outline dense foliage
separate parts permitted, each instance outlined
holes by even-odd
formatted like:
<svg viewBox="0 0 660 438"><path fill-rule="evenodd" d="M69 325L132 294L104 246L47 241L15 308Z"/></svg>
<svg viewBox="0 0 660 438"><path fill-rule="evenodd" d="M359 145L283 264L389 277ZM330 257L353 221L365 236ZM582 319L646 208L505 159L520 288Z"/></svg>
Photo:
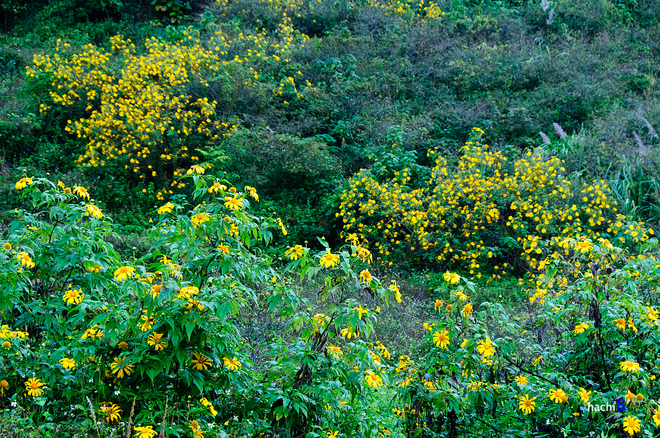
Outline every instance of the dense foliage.
<svg viewBox="0 0 660 438"><path fill-rule="evenodd" d="M660 429L658 283L660 276L658 147L659 3L651 0L482 0L232 1L0 0L0 397L0 435L11 437L375 437L456 437L655 436Z"/></svg>

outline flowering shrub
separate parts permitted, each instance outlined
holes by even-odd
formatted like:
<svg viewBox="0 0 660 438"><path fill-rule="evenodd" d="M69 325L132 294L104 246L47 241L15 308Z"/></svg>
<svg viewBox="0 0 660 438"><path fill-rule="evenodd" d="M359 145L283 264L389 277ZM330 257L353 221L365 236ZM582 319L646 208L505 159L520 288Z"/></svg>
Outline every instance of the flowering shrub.
<svg viewBox="0 0 660 438"><path fill-rule="evenodd" d="M203 437L209 427L233 433L263 433L276 430L320 435L357 432L375 437L392 428L382 416L358 408L371 400L388 379L385 362L391 357L385 346L373 340L373 325L381 308L364 303L401 301L396 283L385 288L368 269L371 254L358 244L334 254L330 248L318 255L298 244L285 254L292 263L281 273L259 249L272 240L272 229L287 232L281 220L250 216L249 203L260 199L254 187L241 192L227 182L203 174L203 167L194 165L184 177L194 185L193 197L198 203L193 208L169 202L158 209L159 219L151 233L153 247L142 257L124 261L107 241L115 237L111 225L85 188L28 176L15 183L27 205L12 212L14 219L0 249L1 350L4 364L0 378L0 400L16 403L28 410L41 409L48 420L62 421L67 416L100 418L109 425L128 420L140 437L162 432L168 435ZM269 311L288 322L288 333L272 345L266 374L245 355L245 344L237 325L241 312L264 299ZM323 289L318 304L301 298L292 288L288 271Z"/></svg>
<svg viewBox="0 0 660 438"><path fill-rule="evenodd" d="M427 353L418 362L402 357L393 380L399 388L401 405L394 410L405 422L408 436L439 436L443 430L451 437L478 421L478 428L512 436L542 436L546 433L579 436L596 433L655 433L660 425L660 405L655 401L660 393L656 381L659 372L657 339L659 335L657 284L660 266L654 255L658 240L652 239L638 251L629 251L606 242L579 241L554 257L537 281L548 290L545 296L524 320L512 319L499 304L485 303L473 310L466 292L474 291L474 285L466 279L447 273L447 284L437 290L441 297L436 303L437 319L424 325L427 330Z"/></svg>
<svg viewBox="0 0 660 438"><path fill-rule="evenodd" d="M470 139L461 150L462 155L455 167L435 150L427 152L435 163L428 180L422 179L409 168L391 170L392 177L378 178L369 170L363 170L351 178L348 189L344 191L338 216L343 220L343 237L356 236L364 245L373 247L384 260L400 261L411 257L444 267L454 266L480 278L484 267L490 267L493 278L515 271L519 273L543 268L545 254L538 242L554 237L560 241L567 238L581 240L613 237L621 242L642 243L653 233L637 224L628 224L623 216L617 213L616 203L610 196L605 181L596 181L580 188L565 175L559 159L545 157L538 152L529 152L510 166L506 157L500 152L491 151L480 141L484 131L474 128Z"/></svg>

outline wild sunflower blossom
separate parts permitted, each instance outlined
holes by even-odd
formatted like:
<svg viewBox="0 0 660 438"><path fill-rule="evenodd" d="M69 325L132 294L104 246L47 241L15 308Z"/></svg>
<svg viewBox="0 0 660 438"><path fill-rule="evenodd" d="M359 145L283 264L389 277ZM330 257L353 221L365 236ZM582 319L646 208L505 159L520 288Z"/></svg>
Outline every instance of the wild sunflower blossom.
<svg viewBox="0 0 660 438"><path fill-rule="evenodd" d="M326 347L327 351L331 353L336 359L340 359L343 355L343 351L339 347L331 345L327 346Z"/></svg>
<svg viewBox="0 0 660 438"><path fill-rule="evenodd" d="M240 210L244 206L243 203L243 198L236 195L233 197L225 197L225 207L229 208L236 211L236 210Z"/></svg>
<svg viewBox="0 0 660 438"><path fill-rule="evenodd" d="M199 213L194 215L190 218L191 222L196 229L200 224L210 221L210 217L208 213Z"/></svg>
<svg viewBox="0 0 660 438"><path fill-rule="evenodd" d="M559 404L564 403L568 401L568 398L565 392L561 389L550 389L549 392L549 398L554 402Z"/></svg>
<svg viewBox="0 0 660 438"><path fill-rule="evenodd" d="M320 265L324 267L325 268L331 268L338 265L340 261L340 256L337 254L332 254L328 248L327 252L322 255L320 259Z"/></svg>
<svg viewBox="0 0 660 438"><path fill-rule="evenodd" d="M64 294L62 299L69 305L81 303L84 298L85 294L81 292L81 289L68 289Z"/></svg>
<svg viewBox="0 0 660 438"><path fill-rule="evenodd" d="M521 387L525 386L528 382L528 381L527 377L523 376L518 376L513 379L513 380L517 382L517 384Z"/></svg>
<svg viewBox="0 0 660 438"><path fill-rule="evenodd" d="M460 278L461 278L457 273L447 272L443 275L444 280L449 283L453 285L457 284L460 282Z"/></svg>
<svg viewBox="0 0 660 438"><path fill-rule="evenodd" d="M442 332L435 332L433 336L433 341L436 346L440 346L443 349L447 349L450 343L450 339L447 330L443 330Z"/></svg>
<svg viewBox="0 0 660 438"><path fill-rule="evenodd" d="M4 396L5 390L5 389L9 387L9 383L5 380L1 380L3 381L0 381L0 396Z"/></svg>
<svg viewBox="0 0 660 438"><path fill-rule="evenodd" d="M88 192L84 187L80 186L73 186L73 193L80 198L89 200L90 196Z"/></svg>
<svg viewBox="0 0 660 438"><path fill-rule="evenodd" d="M158 214L164 214L172 212L174 206L175 205L170 202L167 202L166 204L162 206L157 210Z"/></svg>
<svg viewBox="0 0 660 438"><path fill-rule="evenodd" d="M194 358L190 360L190 363L193 368L194 369L200 371L205 370L213 366L211 362L208 358L203 355L198 353L194 353Z"/></svg>
<svg viewBox="0 0 660 438"><path fill-rule="evenodd" d="M620 367L621 371L626 372L636 373L640 371L640 365L637 363L630 361L625 361L620 363Z"/></svg>
<svg viewBox="0 0 660 438"><path fill-rule="evenodd" d="M36 378L29 378L25 383L25 387L27 391L27 396L37 397L42 396L44 392L41 388L47 384Z"/></svg>
<svg viewBox="0 0 660 438"><path fill-rule="evenodd" d="M383 383L383 378L378 375L376 375L373 371L369 370L368 369L365 373L365 380L367 384L371 387L378 389L378 388L382 387Z"/></svg>
<svg viewBox="0 0 660 438"><path fill-rule="evenodd" d="M233 357L235 358L230 359L226 357L223 357L223 365L230 371L235 371L241 368L242 366L241 362L239 362L237 358Z"/></svg>
<svg viewBox="0 0 660 438"><path fill-rule="evenodd" d="M105 418L108 424L115 422L121 419L121 415L122 410L117 404L105 402L102 402L100 409L101 413Z"/></svg>
<svg viewBox="0 0 660 438"><path fill-rule="evenodd" d="M367 285L370 284L373 278L371 274L368 270L364 269L366 270L361 271L359 275L359 278L362 280L363 284Z"/></svg>
<svg viewBox="0 0 660 438"><path fill-rule="evenodd" d="M629 433L630 437L636 433L641 431L641 426L640 421L637 417L627 416L623 421L623 428L625 432Z"/></svg>
<svg viewBox="0 0 660 438"><path fill-rule="evenodd" d="M149 346L154 346L155 351L159 351L162 350L167 347L167 342L166 340L162 340L162 338L164 334L154 332L149 335L147 342Z"/></svg>
<svg viewBox="0 0 660 438"><path fill-rule="evenodd" d="M152 428L154 427L150 425L148 426L138 426L134 427L134 429L139 435L136 436L136 438L152 438L157 435L157 432Z"/></svg>
<svg viewBox="0 0 660 438"><path fill-rule="evenodd" d="M390 290L394 293L395 298L398 303L402 303L401 299L402 295L401 296L400 290L396 282L396 280L392 280L392 284L387 288Z"/></svg>
<svg viewBox="0 0 660 438"><path fill-rule="evenodd" d="M63 369L74 369L76 366L76 361L70 358L63 358L59 360L59 363L62 365Z"/></svg>
<svg viewBox="0 0 660 438"><path fill-rule="evenodd" d="M480 340L479 339L478 346L478 351L483 357L485 359L494 355L495 353L494 345L491 342L490 338L486 338L486 341Z"/></svg>
<svg viewBox="0 0 660 438"><path fill-rule="evenodd" d="M580 388L579 393L579 395L583 403L587 404L590 398L590 396L592 393L592 391L588 391L584 388Z"/></svg>
<svg viewBox="0 0 660 438"><path fill-rule="evenodd" d="M133 277L135 273L135 268L134 268L130 266L123 266L114 271L114 279L118 281L124 281L129 278Z"/></svg>
<svg viewBox="0 0 660 438"><path fill-rule="evenodd" d="M578 334L580 334L584 332L589 328L589 324L583 322L575 326L573 333L577 335Z"/></svg>
<svg viewBox="0 0 660 438"><path fill-rule="evenodd" d="M535 409L535 404L534 399L535 401L537 397L531 398L531 400L527 394L523 396L519 397L519 408L524 414L528 415L532 413Z"/></svg>
<svg viewBox="0 0 660 438"><path fill-rule="evenodd" d="M90 215L96 219L100 219L103 217L103 213L101 211L96 205L90 204L86 204L85 207L86 211L85 216L89 216Z"/></svg>
<svg viewBox="0 0 660 438"><path fill-rule="evenodd" d="M301 245L296 245L292 247L291 247L285 252L285 256L289 257L292 260L297 260L303 255L304 251L304 247Z"/></svg>
<svg viewBox="0 0 660 438"><path fill-rule="evenodd" d="M30 256L27 252L19 252L17 255L17 259L20 261L22 266L26 266L28 268L32 268L36 267Z"/></svg>
<svg viewBox="0 0 660 438"><path fill-rule="evenodd" d="M129 376L134 369L134 365L131 365L131 362L125 357L121 358L116 356L110 366L112 374L116 374L119 379L123 378L125 376Z"/></svg>
<svg viewBox="0 0 660 438"><path fill-rule="evenodd" d="M27 185L31 185L33 184L33 180L32 179L28 177L23 177L25 178L21 178L17 183L16 181L15 187L17 190L21 190L25 188Z"/></svg>

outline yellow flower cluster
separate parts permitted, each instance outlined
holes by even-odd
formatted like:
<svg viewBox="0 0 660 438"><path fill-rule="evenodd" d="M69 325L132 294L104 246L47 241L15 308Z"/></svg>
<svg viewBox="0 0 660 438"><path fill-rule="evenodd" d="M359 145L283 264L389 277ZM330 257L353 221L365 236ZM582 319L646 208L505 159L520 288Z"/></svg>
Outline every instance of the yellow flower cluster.
<svg viewBox="0 0 660 438"><path fill-rule="evenodd" d="M429 150L428 155L435 160L430 179L414 186L411 180L414 172L408 168L395 172L393 178L381 181L369 171L363 170L352 177L348 189L343 192L338 216L343 220L342 237L356 239L366 248L370 243L384 259L389 255L412 253L427 258L431 253L441 265L458 265L479 279L486 263L493 268L493 279L512 271L511 258L520 256L518 264L532 270L542 270L549 260L541 242L550 241L550 246L569 245L568 250L586 253L591 245L583 241L616 236L620 241L644 242L652 233L639 224L627 224L624 216L617 213L607 185L604 181L596 181L576 190L570 180L561 175L565 171L558 158L546 158L538 151L528 153L511 165L501 152L492 151L481 143L482 130L474 128L456 166L450 166L447 159L438 155L436 150Z"/></svg>

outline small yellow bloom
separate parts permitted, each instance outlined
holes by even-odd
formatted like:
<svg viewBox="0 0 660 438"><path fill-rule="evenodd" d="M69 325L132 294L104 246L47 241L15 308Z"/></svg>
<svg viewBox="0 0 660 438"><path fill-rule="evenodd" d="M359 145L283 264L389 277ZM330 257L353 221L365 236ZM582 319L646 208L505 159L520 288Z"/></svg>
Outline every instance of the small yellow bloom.
<svg viewBox="0 0 660 438"><path fill-rule="evenodd" d="M369 271L365 269L366 270L361 271L359 275L359 277L362 281L364 285L365 284L367 285L371 283L373 277Z"/></svg>
<svg viewBox="0 0 660 438"><path fill-rule="evenodd" d="M435 332L433 336L433 341L436 346L440 346L443 349L447 349L450 343L450 339L448 335L448 331L446 330L441 331L443 332Z"/></svg>
<svg viewBox="0 0 660 438"><path fill-rule="evenodd" d="M325 268L331 268L338 265L340 261L340 256L337 254L332 254L328 248L327 252L322 255L320 259L320 265L324 267Z"/></svg>
<svg viewBox="0 0 660 438"><path fill-rule="evenodd" d="M112 362L110 366L112 374L117 374L117 378L121 379L125 376L129 376L134 369L134 365L131 365L129 361L125 358L115 357Z"/></svg>
<svg viewBox="0 0 660 438"><path fill-rule="evenodd" d="M42 395L44 391L41 388L47 384L36 378L31 378L25 382L25 386L27 391L28 396L38 397Z"/></svg>
<svg viewBox="0 0 660 438"><path fill-rule="evenodd" d="M636 433L641 431L641 426L640 421L638 418L630 416L625 417L625 418L623 422L623 428L625 432L629 433L630 437Z"/></svg>
<svg viewBox="0 0 660 438"><path fill-rule="evenodd" d="M212 365L211 361L206 357L205 356L198 353L194 353L194 358L190 360L190 364L192 365L193 369L198 370L198 371L205 370L211 367Z"/></svg>
<svg viewBox="0 0 660 438"><path fill-rule="evenodd" d="M157 433L153 428L153 427L149 425L150 426L138 426L134 427L134 430L140 434L135 437L138 438L152 438L157 435Z"/></svg>
<svg viewBox="0 0 660 438"><path fill-rule="evenodd" d="M33 180L32 179L28 177L23 177L25 178L21 178L17 183L16 181L15 187L17 190L21 190L25 188L27 185L31 185L33 184Z"/></svg>
<svg viewBox="0 0 660 438"><path fill-rule="evenodd" d="M76 367L76 363L73 359L67 358L63 358L59 360L59 362L65 370L66 369L73 369Z"/></svg>
<svg viewBox="0 0 660 438"><path fill-rule="evenodd" d="M538 397L531 398L531 400L527 394L523 396L519 397L519 408L524 414L528 415L534 411L535 409L535 404L534 400Z"/></svg>
<svg viewBox="0 0 660 438"><path fill-rule="evenodd" d="M130 266L123 266L114 271L114 279L118 281L123 281L134 276L135 270L136 269Z"/></svg>
<svg viewBox="0 0 660 438"><path fill-rule="evenodd" d="M235 371L241 368L242 368L242 364L235 357L231 359L227 358L228 357L223 357L223 365L230 371Z"/></svg>

